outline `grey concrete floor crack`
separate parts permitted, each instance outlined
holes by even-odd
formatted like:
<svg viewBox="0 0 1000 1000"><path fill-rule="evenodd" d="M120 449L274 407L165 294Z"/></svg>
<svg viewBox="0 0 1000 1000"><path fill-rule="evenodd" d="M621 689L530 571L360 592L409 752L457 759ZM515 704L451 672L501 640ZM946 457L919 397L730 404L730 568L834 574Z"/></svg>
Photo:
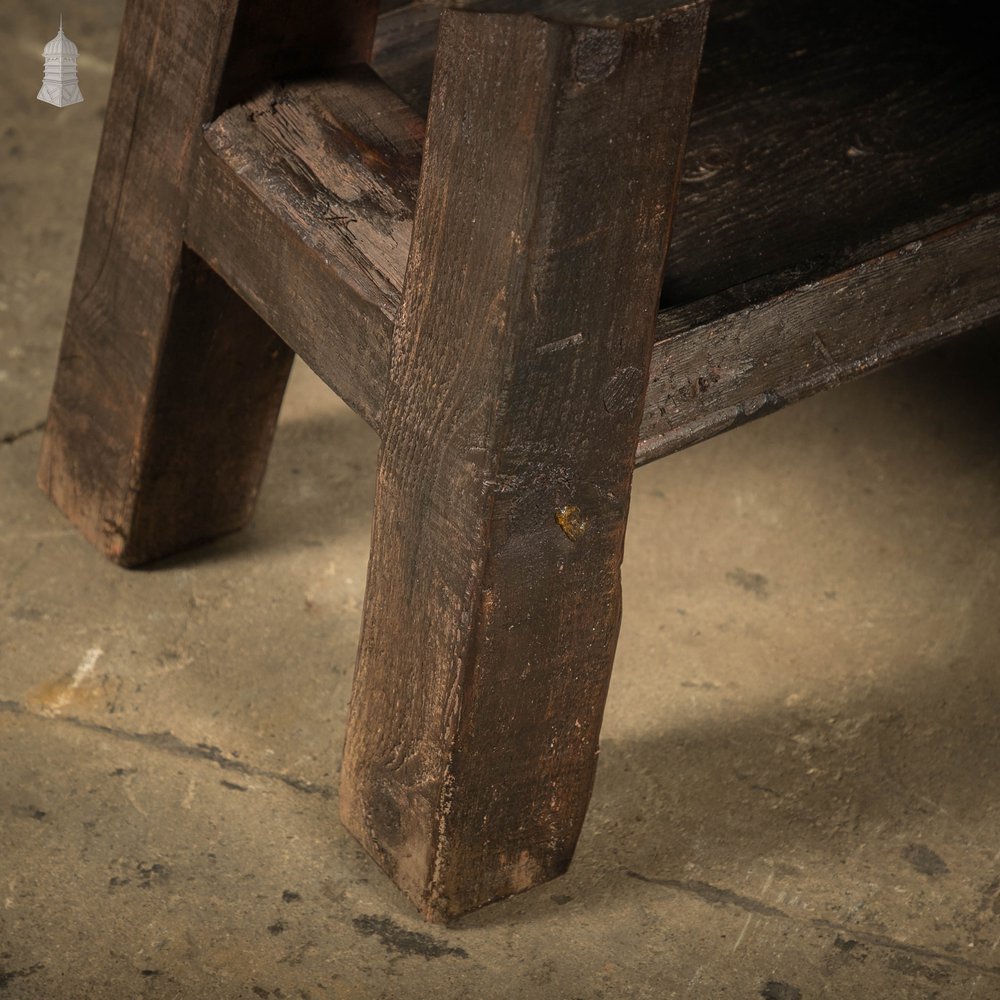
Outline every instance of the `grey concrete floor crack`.
<svg viewBox="0 0 1000 1000"><path fill-rule="evenodd" d="M820 918L801 918L768 904L701 881L651 877L628 869L625 874L632 878L653 885L665 887L697 897L711 905L732 906L750 914L779 918L825 931L832 931L869 945L949 964L981 974L1000 978L1000 966L989 966L976 963L957 955L899 941L886 935L865 931L859 928Z"/></svg>
<svg viewBox="0 0 1000 1000"><path fill-rule="evenodd" d="M46 422L47 421L43 420L26 428L6 433L0 439L0 445L10 445L27 437L40 432L44 430Z"/></svg>
<svg viewBox="0 0 1000 1000"><path fill-rule="evenodd" d="M170 732L137 732L116 728L73 716L46 715L31 711L18 701L0 700L0 712L22 715L44 722L70 725L119 740L138 744L179 756L201 759L214 763L222 769L253 777L278 781L299 792L318 795L326 800L334 797L334 790L331 786L317 784L300 777L257 767L226 755L221 748L207 744L188 744Z"/></svg>

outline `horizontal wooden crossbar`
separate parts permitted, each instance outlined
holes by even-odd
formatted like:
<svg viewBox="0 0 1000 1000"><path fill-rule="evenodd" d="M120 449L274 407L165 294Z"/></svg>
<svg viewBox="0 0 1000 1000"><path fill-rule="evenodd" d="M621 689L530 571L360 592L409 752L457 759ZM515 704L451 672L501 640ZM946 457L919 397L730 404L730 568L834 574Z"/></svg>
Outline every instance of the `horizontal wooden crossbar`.
<svg viewBox="0 0 1000 1000"><path fill-rule="evenodd" d="M713 304L709 301L660 313L636 463L642 464L698 442L730 428L1000 316L1000 212L994 211L926 237L849 269L746 307L705 319Z"/></svg>
<svg viewBox="0 0 1000 1000"><path fill-rule="evenodd" d="M207 128L194 165L186 240L314 371L376 429L387 379L391 329L400 301L411 238L424 135L424 120L390 91L368 67L356 67L331 80L277 86L225 112Z"/></svg>
<svg viewBox="0 0 1000 1000"><path fill-rule="evenodd" d="M334 80L276 87L228 111L208 127L195 163L186 240L342 398L378 430L387 381L392 327L401 298L419 180L424 121L369 69L361 66ZM773 296L766 278L731 293L660 312L637 459L640 465L1000 315L1000 214L994 210L822 279ZM753 302L740 308L726 308L731 301Z"/></svg>

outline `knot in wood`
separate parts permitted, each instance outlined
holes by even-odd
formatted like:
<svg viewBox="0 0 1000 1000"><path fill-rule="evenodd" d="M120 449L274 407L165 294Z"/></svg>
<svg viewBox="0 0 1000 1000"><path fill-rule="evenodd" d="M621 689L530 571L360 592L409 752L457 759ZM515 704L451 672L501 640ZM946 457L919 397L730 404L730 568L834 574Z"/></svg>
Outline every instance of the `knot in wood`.
<svg viewBox="0 0 1000 1000"><path fill-rule="evenodd" d="M610 414L615 415L625 413L632 409L641 397L645 387L645 380L640 369L634 366L628 366L618 371L606 384L602 392L602 399L605 410Z"/></svg>

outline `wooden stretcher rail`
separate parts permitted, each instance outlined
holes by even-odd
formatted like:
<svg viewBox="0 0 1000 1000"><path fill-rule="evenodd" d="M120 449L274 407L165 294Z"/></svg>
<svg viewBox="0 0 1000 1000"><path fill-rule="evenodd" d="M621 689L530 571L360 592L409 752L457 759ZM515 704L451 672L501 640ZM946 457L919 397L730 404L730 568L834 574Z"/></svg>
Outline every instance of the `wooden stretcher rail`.
<svg viewBox="0 0 1000 1000"><path fill-rule="evenodd" d="M992 211L831 276L705 322L692 322L691 315L704 310L704 304L660 312L636 464L643 464L703 440L735 426L1000 316L1000 212Z"/></svg>
<svg viewBox="0 0 1000 1000"><path fill-rule="evenodd" d="M331 80L276 87L228 111L209 126L195 161L186 242L343 398L378 431L388 378L392 327L400 304L420 174L424 120L364 66ZM1000 212L992 210L825 277L774 295L778 283L771 276L659 314L637 462L646 463L976 325L1000 313ZM907 235L925 231L912 222L898 231Z"/></svg>
<svg viewBox="0 0 1000 1000"><path fill-rule="evenodd" d="M388 374L390 335L399 304L411 238L425 121L398 98L366 67L358 67L327 81L278 86L224 113L209 126L194 165L186 242L358 413L376 428Z"/></svg>

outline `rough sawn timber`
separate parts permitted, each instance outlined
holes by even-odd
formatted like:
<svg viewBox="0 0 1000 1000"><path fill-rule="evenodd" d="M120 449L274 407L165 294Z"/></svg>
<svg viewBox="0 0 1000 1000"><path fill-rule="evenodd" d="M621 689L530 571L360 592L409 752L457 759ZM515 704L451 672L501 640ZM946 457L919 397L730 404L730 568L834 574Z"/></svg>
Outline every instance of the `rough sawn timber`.
<svg viewBox="0 0 1000 1000"><path fill-rule="evenodd" d="M644 464L904 356L981 325L1000 315L1000 212L991 212L904 246L865 263L779 295L767 295L770 283L764 282L764 299L741 309L720 311L712 300L660 313L636 461ZM743 289L738 297L753 298L753 286Z"/></svg>
<svg viewBox="0 0 1000 1000"><path fill-rule="evenodd" d="M183 246L190 169L204 124L219 110L224 93L243 94L263 84L276 67L268 60L240 51L241 45L270 47L274 38L283 40L278 69L305 46L321 53L319 69L369 58L378 0L265 2L179 3L172 0L133 0L127 6L38 471L40 485L86 537L109 558L133 566L242 526L250 518L292 356L283 343L224 283L208 273Z"/></svg>
<svg viewBox="0 0 1000 1000"><path fill-rule="evenodd" d="M410 243L424 137L424 120L390 91L368 67L353 67L328 80L276 85L225 112L206 130L193 171L186 240L316 373L373 426L377 427L387 381L391 328L400 304Z"/></svg>
<svg viewBox="0 0 1000 1000"><path fill-rule="evenodd" d="M428 919L446 919L551 878L567 867L587 808L597 759L599 730L620 620L620 571L630 487L670 218L706 15L706 4L694 3L634 24L582 27L530 17L447 12L443 19L415 226L402 309L396 323L382 438L369 576L342 774L340 808L345 824Z"/></svg>

